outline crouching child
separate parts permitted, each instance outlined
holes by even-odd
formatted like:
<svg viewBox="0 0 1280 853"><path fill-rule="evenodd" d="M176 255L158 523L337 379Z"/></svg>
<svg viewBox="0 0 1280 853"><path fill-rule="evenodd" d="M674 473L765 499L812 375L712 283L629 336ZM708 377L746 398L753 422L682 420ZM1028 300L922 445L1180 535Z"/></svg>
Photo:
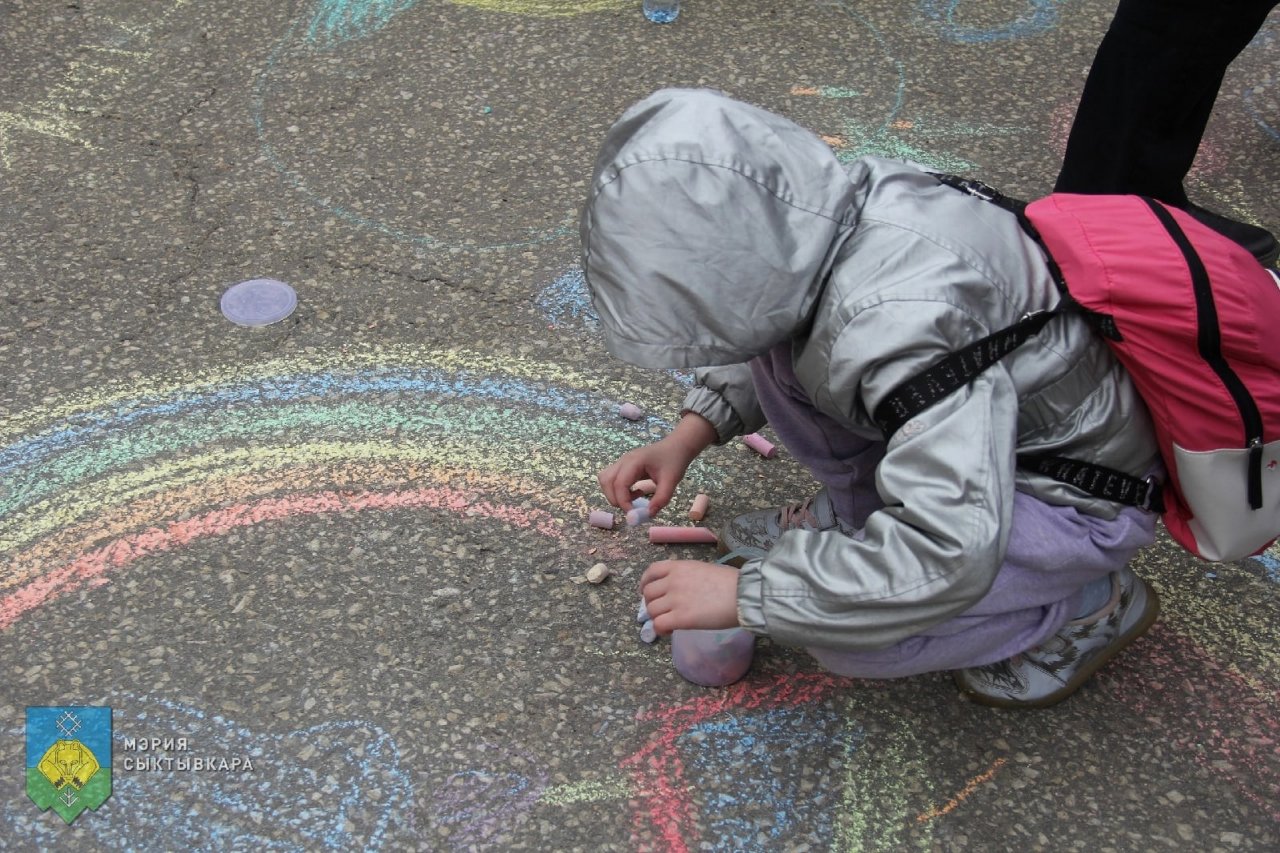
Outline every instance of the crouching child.
<svg viewBox="0 0 1280 853"><path fill-rule="evenodd" d="M1124 368L1080 316L1057 316L1029 341L885 435L873 415L886 397L939 359L1060 300L1042 251L1008 211L958 191L912 165L869 156L844 165L818 137L780 116L707 90L663 90L632 106L611 129L599 155L581 221L584 273L610 351L622 360L647 368L696 368L696 379L670 435L625 453L598 475L610 503L630 510L633 483L648 478L656 484L649 512L661 512L692 461L706 448L768 425L815 480L816 493L802 503L745 514L721 528L721 549L737 558L740 567L684 560L656 561L641 576L642 594L657 631L742 627L781 644L803 647L833 673L874 679L951 670L960 688L978 702L1007 707L1042 707L1064 699L1157 619L1157 594L1126 565L1154 536L1155 514L1108 501L1016 464L1027 451L1083 459L1140 478L1162 470L1148 412Z"/></svg>

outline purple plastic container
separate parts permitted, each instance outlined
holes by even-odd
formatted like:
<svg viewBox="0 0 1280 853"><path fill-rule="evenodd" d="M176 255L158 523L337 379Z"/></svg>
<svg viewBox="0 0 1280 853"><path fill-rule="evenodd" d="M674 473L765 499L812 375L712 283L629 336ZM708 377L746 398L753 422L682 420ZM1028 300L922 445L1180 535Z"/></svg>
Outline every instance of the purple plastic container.
<svg viewBox="0 0 1280 853"><path fill-rule="evenodd" d="M753 658L755 637L751 632L741 627L721 630L677 630L672 633L672 657L677 672L688 681L704 686L719 687L731 684L741 679L749 669Z"/></svg>

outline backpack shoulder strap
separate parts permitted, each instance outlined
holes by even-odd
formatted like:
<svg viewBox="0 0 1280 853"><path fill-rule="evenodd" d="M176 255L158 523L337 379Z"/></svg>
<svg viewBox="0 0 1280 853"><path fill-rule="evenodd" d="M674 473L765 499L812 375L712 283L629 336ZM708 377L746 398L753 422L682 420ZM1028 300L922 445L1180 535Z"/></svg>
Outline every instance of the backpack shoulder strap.
<svg viewBox="0 0 1280 853"><path fill-rule="evenodd" d="M1019 322L994 332L962 349L949 353L916 375L899 384L876 405L873 418L887 440L908 420L969 383L974 378L1041 330L1048 321L1062 312L1060 308L1027 314Z"/></svg>
<svg viewBox="0 0 1280 853"><path fill-rule="evenodd" d="M910 419L959 389L1039 332L1053 318L1070 310L1084 311L1070 296L1059 268L1025 214L1026 203L1008 197L982 182L951 175L931 173L942 183L999 206L1015 214L1022 226L1042 247L1051 273L1063 299L1056 308L1029 313L1014 324L994 332L960 350L949 353L916 375L902 382L877 404L872 416L887 441ZM1073 486L1095 497L1162 513L1164 509L1161 486L1151 478L1141 479L1105 466L1051 455L1018 455L1019 466ZM1098 329L1107 336L1107 329Z"/></svg>
<svg viewBox="0 0 1280 853"><path fill-rule="evenodd" d="M974 378L1039 332L1050 320L1072 304L1056 264L1050 259L1050 267L1064 300L1054 309L1029 313L1013 325L997 330L960 350L947 354L920 373L897 386L877 405L872 417L887 440L908 420L969 383ZM1039 242L1039 236L1025 214L1026 202L1011 198L984 182L951 174L927 172L941 183L1015 214L1024 229Z"/></svg>
<svg viewBox="0 0 1280 853"><path fill-rule="evenodd" d="M1007 196L997 189L984 182L974 179L946 173L929 172L927 173L943 184L985 201L989 202L1018 216L1021 222L1025 220L1024 212L1028 203L1024 201Z"/></svg>
<svg viewBox="0 0 1280 853"><path fill-rule="evenodd" d="M1139 478L1109 467L1064 457L1039 454L1018 454L1017 459L1018 467L1038 473L1075 487L1097 498L1162 514L1165 510L1162 486L1154 477Z"/></svg>

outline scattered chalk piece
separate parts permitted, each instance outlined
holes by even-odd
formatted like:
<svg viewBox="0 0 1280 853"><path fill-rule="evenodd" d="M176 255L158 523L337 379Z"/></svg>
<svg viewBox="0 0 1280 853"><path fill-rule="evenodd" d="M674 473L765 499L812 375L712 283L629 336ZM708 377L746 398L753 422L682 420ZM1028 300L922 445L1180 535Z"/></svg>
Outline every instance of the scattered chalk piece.
<svg viewBox="0 0 1280 853"><path fill-rule="evenodd" d="M649 542L653 544L715 544L718 540L717 533L704 527L653 526L649 530Z"/></svg>
<svg viewBox="0 0 1280 853"><path fill-rule="evenodd" d="M613 529L615 522L615 517L613 513L605 510L592 510L588 517L588 521L592 526L603 529Z"/></svg>
<svg viewBox="0 0 1280 853"><path fill-rule="evenodd" d="M695 498L688 513L688 517L692 520L696 521L700 521L704 519L709 509L709 496L703 493L698 493Z"/></svg>
<svg viewBox="0 0 1280 853"><path fill-rule="evenodd" d="M758 434L753 433L742 436L742 441L749 447L766 458L773 458L776 454L776 446Z"/></svg>
<svg viewBox="0 0 1280 853"><path fill-rule="evenodd" d="M636 405L630 402L619 405L618 414L622 417L634 421L640 420L644 417L644 413L642 409Z"/></svg>
<svg viewBox="0 0 1280 853"><path fill-rule="evenodd" d="M593 584L598 584L602 583L611 576L612 572L606 564L602 563L597 563L590 567L587 571L585 576L587 581Z"/></svg>
<svg viewBox="0 0 1280 853"><path fill-rule="evenodd" d="M649 499L640 496L632 501L633 508L626 513L626 522L628 526L635 526L649 522Z"/></svg>

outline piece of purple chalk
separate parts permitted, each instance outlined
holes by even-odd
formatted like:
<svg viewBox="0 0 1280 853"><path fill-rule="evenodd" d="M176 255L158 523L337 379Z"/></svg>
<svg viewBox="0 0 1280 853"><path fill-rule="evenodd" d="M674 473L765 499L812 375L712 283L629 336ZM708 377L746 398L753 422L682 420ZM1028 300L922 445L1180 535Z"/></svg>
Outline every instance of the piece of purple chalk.
<svg viewBox="0 0 1280 853"><path fill-rule="evenodd" d="M629 420L637 421L644 417L644 413L642 409L636 405L628 402L620 405L618 411L620 416Z"/></svg>
<svg viewBox="0 0 1280 853"><path fill-rule="evenodd" d="M603 510L594 510L589 513L588 521L593 526L604 529L613 529L616 518L612 512Z"/></svg>
<svg viewBox="0 0 1280 853"><path fill-rule="evenodd" d="M672 633L672 659L677 672L688 681L702 686L715 687L727 686L741 679L749 669L754 656L754 634L742 628L732 628L721 630L677 630Z"/></svg>

